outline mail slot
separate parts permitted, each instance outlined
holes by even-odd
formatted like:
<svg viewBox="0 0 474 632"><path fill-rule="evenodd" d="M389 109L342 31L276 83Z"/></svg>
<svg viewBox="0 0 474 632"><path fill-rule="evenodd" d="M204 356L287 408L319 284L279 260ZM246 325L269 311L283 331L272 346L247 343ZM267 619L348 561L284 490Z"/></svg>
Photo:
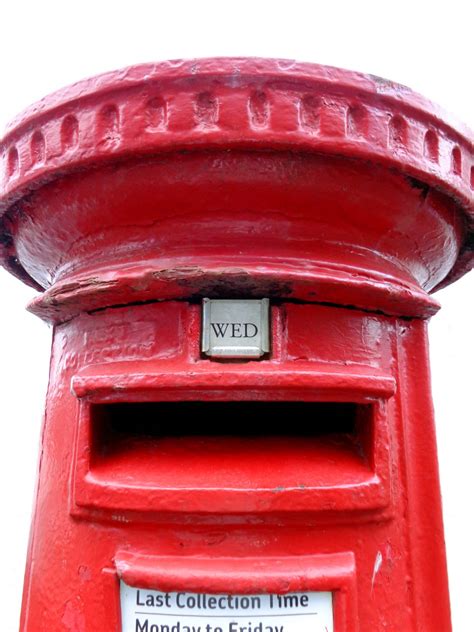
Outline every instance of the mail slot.
<svg viewBox="0 0 474 632"><path fill-rule="evenodd" d="M26 571L21 632L97 631L123 632L352 632L383 629L409 632L451 630L427 347L427 321L439 308L431 293L462 275L472 263L472 135L419 96L374 77L314 65L251 59L215 59L145 65L88 80L47 98L18 118L1 141L0 258L11 273L41 291L28 308L54 327L50 377L42 439L39 481Z"/></svg>
<svg viewBox="0 0 474 632"><path fill-rule="evenodd" d="M89 418L91 442L85 448L90 454L89 474L115 485L127 485L132 479L142 485L148 485L158 495L166 487L207 491L221 487L229 490L226 505L231 504L233 490L267 489L273 494L276 490L370 483L374 475L373 467L374 453L373 434L374 412L372 406L347 403L288 401L206 401L106 404L92 405ZM267 467L262 471L259 466L263 460ZM202 510L206 511L208 503L203 503Z"/></svg>

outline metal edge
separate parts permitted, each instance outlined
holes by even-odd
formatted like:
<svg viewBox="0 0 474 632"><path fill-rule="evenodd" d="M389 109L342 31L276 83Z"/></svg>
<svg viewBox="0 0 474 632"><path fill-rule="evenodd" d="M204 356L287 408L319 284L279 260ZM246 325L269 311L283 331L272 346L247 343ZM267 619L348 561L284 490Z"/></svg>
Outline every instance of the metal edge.
<svg viewBox="0 0 474 632"><path fill-rule="evenodd" d="M202 298L202 314L201 337L201 352L208 354L210 348L209 331L209 327L207 326L210 322L211 303L209 298Z"/></svg>
<svg viewBox="0 0 474 632"><path fill-rule="evenodd" d="M261 338L261 348L263 353L270 353L270 312L269 305L270 307L270 302L268 298L263 298L265 299L260 299L261 305L261 321L262 325Z"/></svg>

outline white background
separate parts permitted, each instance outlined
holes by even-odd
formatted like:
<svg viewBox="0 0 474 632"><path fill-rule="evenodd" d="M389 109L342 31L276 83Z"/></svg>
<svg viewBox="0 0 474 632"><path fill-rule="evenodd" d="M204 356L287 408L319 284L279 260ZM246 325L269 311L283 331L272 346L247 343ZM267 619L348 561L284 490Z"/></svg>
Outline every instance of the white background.
<svg viewBox="0 0 474 632"><path fill-rule="evenodd" d="M335 65L380 75L407 85L446 107L474 129L473 58L473 12L469 0L392 2L355 0L347 2L233 0L216 2L202 0L169 2L133 0L67 2L4 0L0 4L0 128L20 110L47 93L87 76L135 63L173 58L225 55L275 56ZM0 557L1 632L15 632L18 628L22 583L36 470L40 426L48 369L50 330L23 309L35 293L0 270L0 430ZM472 385L472 327L474 274L436 295L444 307L430 325L432 365L454 631L467 632L474 630L472 601L474 557L472 542L474 463L474 418L470 389Z"/></svg>

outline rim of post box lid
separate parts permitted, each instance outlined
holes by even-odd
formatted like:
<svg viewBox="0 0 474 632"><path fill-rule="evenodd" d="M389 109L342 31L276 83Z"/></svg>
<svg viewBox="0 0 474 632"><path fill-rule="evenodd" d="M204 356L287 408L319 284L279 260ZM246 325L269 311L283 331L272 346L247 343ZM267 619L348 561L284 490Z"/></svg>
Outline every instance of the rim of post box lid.
<svg viewBox="0 0 474 632"><path fill-rule="evenodd" d="M7 221L23 210L20 205L33 193L59 178L128 160L138 161L150 156L181 151L236 149L248 151L288 151L348 158L379 165L399 174L410 177L450 199L457 211L463 233L457 258L450 271L431 291L441 288L467 272L473 266L474 184L474 148L472 132L440 108L406 87L375 76L320 65L277 59L241 58L213 58L190 60L177 60L129 67L79 82L44 98L13 120L0 143L0 263L13 274L41 291L45 289L23 269ZM134 121L143 107L161 109L160 90L163 86L174 95L179 94L184 120L174 127L168 126L164 133L137 135ZM265 89L271 96L271 121L261 125L242 122L242 98L217 105L212 96L214 86L223 86L235 94L245 92L247 110L253 98L256 118L265 114ZM62 320L58 302L47 292L33 302L32 310L51 320ZM112 143L96 135L77 133L96 124L99 115L112 124ZM429 316L438 308L435 300L422 298L422 290L418 316ZM332 119L325 129L311 129L311 116L318 117L327 110ZM350 116L357 128L357 117L375 120L377 124L350 131ZM290 116L285 90L297 95L298 103ZM128 114L121 116L118 128L112 116L126 107ZM220 123L221 113L216 114L219 108L227 108L225 125ZM290 117L299 117L299 125L289 124ZM196 124L196 116L203 118L204 125ZM308 125L301 124L305 115ZM396 134L392 144L390 133Z"/></svg>

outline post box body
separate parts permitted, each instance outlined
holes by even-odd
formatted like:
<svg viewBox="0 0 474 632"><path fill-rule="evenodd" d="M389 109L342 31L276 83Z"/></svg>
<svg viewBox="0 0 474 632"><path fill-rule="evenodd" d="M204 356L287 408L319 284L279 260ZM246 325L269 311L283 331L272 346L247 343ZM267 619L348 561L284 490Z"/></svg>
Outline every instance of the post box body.
<svg viewBox="0 0 474 632"><path fill-rule="evenodd" d="M3 141L3 263L13 273L44 291L29 308L54 325L51 367L40 459L39 480L26 573L21 632L121 630L120 585L160 592L241 595L331 593L335 632L451 630L429 369L426 322L438 307L428 292L465 272L473 261L468 247L472 213L472 141L467 132L409 90L373 78L323 67L268 60L211 60L138 67L83 83L50 98L15 123ZM211 358L202 352L202 300L207 299L269 299L269 348L259 359Z"/></svg>
<svg viewBox="0 0 474 632"><path fill-rule="evenodd" d="M129 585L172 591L234 593L327 590L334 592L335 630L389 629L394 630L449 629L449 612L435 446L426 351L426 324L339 307L285 303L272 307L273 357L254 366L227 364L215 367L212 361L200 357L200 306L171 300L151 305L116 308L77 318L56 328L41 463L39 496L29 557L23 625L24 630L118 630L120 577ZM139 425L145 422L160 424L152 437ZM248 419L260 425L261 436L249 434ZM111 428L102 417L117 415ZM227 401L227 409L212 410ZM338 409L339 401L353 406Z"/></svg>

